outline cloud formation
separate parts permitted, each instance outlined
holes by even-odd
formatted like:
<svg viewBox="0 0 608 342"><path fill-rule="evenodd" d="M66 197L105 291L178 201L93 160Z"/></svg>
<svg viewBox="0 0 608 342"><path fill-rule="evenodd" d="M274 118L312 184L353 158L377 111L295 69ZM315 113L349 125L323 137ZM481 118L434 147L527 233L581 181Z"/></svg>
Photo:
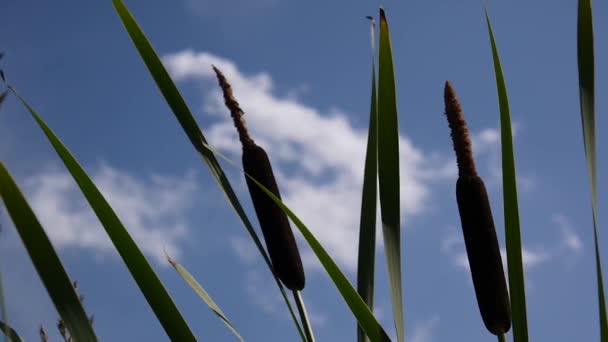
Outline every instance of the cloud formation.
<svg viewBox="0 0 608 342"><path fill-rule="evenodd" d="M273 82L269 74L262 72L252 75L246 75L239 70L235 63L209 53L188 50L164 56L164 63L174 78L179 81L190 79L204 81L214 86L206 87L203 94L205 111L213 116L213 122L204 129L212 145L236 159L240 158L240 145L234 128L219 91L215 85L215 78L210 65L214 65L222 70L234 89L235 95L246 113L245 117L250 131L256 142L266 149L271 158L280 183L283 200L294 210L337 261L351 270L355 270L358 232L360 197L367 138L367 131L353 127L346 114L338 111L324 112L298 101L292 97L281 97L275 94ZM406 219L424 212L430 193L429 186L434 179L428 175L451 177L450 172L439 172L444 166L445 160L432 161L406 137L400 136L400 177L402 217ZM309 266L317 266L316 258L306 249L303 253L304 262Z"/></svg>
<svg viewBox="0 0 608 342"><path fill-rule="evenodd" d="M180 255L179 243L187 238L189 230L187 221L183 219L183 215L190 207L196 184L192 175L177 178L155 175L146 180L137 179L127 173L103 164L92 173L93 180L117 214L133 238L145 254L161 264L166 264L164 251L178 259ZM46 230L49 237L57 248L80 248L95 252L98 257L116 254L113 244L86 201L71 176L66 171L46 170L28 178L25 188L29 202Z"/></svg>

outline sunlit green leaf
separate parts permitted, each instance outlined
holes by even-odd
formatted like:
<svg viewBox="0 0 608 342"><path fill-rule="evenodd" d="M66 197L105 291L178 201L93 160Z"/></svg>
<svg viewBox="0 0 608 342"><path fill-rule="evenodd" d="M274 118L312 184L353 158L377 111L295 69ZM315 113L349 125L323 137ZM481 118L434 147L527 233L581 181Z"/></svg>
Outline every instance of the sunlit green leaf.
<svg viewBox="0 0 608 342"><path fill-rule="evenodd" d="M516 172L510 112L506 86L495 39L489 16L486 11L485 15L491 44L500 112L503 190L505 234L507 257L508 273L513 326L513 336L515 342L528 342L528 334L525 289L519 214L516 179Z"/></svg>
<svg viewBox="0 0 608 342"><path fill-rule="evenodd" d="M400 210L399 142L398 115L397 109L396 88L391 44L388 24L383 9L380 9L379 69L378 84L378 165L380 203L384 242L388 271L394 319L398 341L404 341L402 279L401 271Z"/></svg>

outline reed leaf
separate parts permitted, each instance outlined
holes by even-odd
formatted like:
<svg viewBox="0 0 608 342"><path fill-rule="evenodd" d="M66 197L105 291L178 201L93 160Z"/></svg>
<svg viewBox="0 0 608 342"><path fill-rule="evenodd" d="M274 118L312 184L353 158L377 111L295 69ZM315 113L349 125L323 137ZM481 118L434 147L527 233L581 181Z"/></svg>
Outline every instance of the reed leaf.
<svg viewBox="0 0 608 342"><path fill-rule="evenodd" d="M69 277L43 228L4 164L0 162L0 195L35 268L60 316L64 322L73 338L78 341L89 342L97 341L97 338L89 320Z"/></svg>
<svg viewBox="0 0 608 342"><path fill-rule="evenodd" d="M193 146L205 162L213 176L226 196L229 202L238 215L263 258L268 268L272 272L271 262L260 240L236 195L229 181L213 153L202 146L207 143L207 141L185 101L178 90L174 82L162 64L157 54L134 18L121 0L113 0L113 5L133 43L170 108ZM285 290L277 276L273 273L276 283L287 306L291 316L300 336L304 340L304 333L288 298Z"/></svg>
<svg viewBox="0 0 608 342"><path fill-rule="evenodd" d="M169 337L176 341L196 341L195 337L160 280L135 242L112 208L82 167L72 154L42 119L26 101L16 93L14 89L10 88L28 110L42 130L72 176L102 225L130 272L145 298Z"/></svg>
<svg viewBox="0 0 608 342"><path fill-rule="evenodd" d="M377 91L373 39L375 35L374 26L372 22L372 80L369 125L364 171L359 235L357 277L357 291L369 308L373 311L374 303L375 266L377 191ZM363 342L368 341L365 332L357 325L357 336L358 342Z"/></svg>
<svg viewBox="0 0 608 342"><path fill-rule="evenodd" d="M515 160L509 104L506 86L495 38L487 10L485 10L485 14L491 45L500 112L503 195L505 234L511 307L514 342L528 342L528 335L525 289L521 238L516 178Z"/></svg>
<svg viewBox="0 0 608 342"><path fill-rule="evenodd" d="M578 0L577 47L580 104L583 138L588 175L590 181L594 244L594 251L598 297L599 321L601 342L608 342L608 322L604 290L599 241L599 232L597 220L598 213L597 204L596 148L595 143L595 89L593 21L591 0Z"/></svg>
<svg viewBox="0 0 608 342"><path fill-rule="evenodd" d="M236 329L223 312L203 287L200 284L191 274L188 270L167 255L167 260L174 268L182 278L208 306L223 322L240 341L244 341L242 337Z"/></svg>
<svg viewBox="0 0 608 342"><path fill-rule="evenodd" d="M378 81L378 160L379 190L383 235L391 295L394 320L398 341L404 341L403 308L400 236L400 189L399 166L399 137L396 86L389 29L384 10L380 8L379 70Z"/></svg>

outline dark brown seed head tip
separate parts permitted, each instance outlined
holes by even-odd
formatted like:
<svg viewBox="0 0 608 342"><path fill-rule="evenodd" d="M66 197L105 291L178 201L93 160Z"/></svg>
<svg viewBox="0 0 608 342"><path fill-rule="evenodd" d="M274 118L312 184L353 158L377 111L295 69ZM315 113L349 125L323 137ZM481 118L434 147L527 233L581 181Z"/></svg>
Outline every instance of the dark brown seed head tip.
<svg viewBox="0 0 608 342"><path fill-rule="evenodd" d="M451 131L451 135L454 149L456 153L458 167L460 176L472 176L477 175L474 159L473 158L472 147L469 133L461 106L456 96L456 94L450 82L446 80L444 92L445 111Z"/></svg>
<svg viewBox="0 0 608 342"><path fill-rule="evenodd" d="M224 75L216 66L212 65L213 70L216 74L220 87L222 90L226 106L229 110L241 142L243 146L249 145L253 143L253 139L249 135L244 118L243 119L244 113L234 96L231 86Z"/></svg>
<svg viewBox="0 0 608 342"><path fill-rule="evenodd" d="M381 23L383 21L387 22L386 21L385 11L383 7L381 6L379 9Z"/></svg>

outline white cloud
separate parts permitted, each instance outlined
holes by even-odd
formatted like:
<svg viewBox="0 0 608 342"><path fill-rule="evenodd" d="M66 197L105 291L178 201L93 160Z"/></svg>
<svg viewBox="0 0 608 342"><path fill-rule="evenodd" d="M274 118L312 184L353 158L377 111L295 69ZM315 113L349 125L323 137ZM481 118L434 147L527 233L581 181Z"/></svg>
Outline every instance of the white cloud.
<svg viewBox="0 0 608 342"><path fill-rule="evenodd" d="M414 322L410 335L406 340L413 342L432 342L434 333L436 330L439 323L439 316L436 315L431 318L427 320L420 322Z"/></svg>
<svg viewBox="0 0 608 342"><path fill-rule="evenodd" d="M555 222L559 228L561 233L562 245L565 250L578 254L582 253L583 249L583 245L581 240L579 236L576 232L570 221L562 214L554 214L552 217L553 222Z"/></svg>
<svg viewBox="0 0 608 342"><path fill-rule="evenodd" d="M553 261L560 260L573 261L575 257L581 254L583 250L582 241L567 218L561 214L553 214L551 220L559 227L559 236L554 236L548 243L538 244L531 248L525 245L522 247L522 255L524 267L527 271ZM442 240L440 246L440 251L451 259L454 265L463 270L469 271L468 258L465 249L464 242L462 236L456 233L456 229L452 227L449 234L445 235ZM503 263L506 271L506 249L502 246L500 250Z"/></svg>
<svg viewBox="0 0 608 342"><path fill-rule="evenodd" d="M166 264L164 250L173 257L179 258L180 252L179 243L187 238L189 229L183 215L191 207L193 191L197 188L192 175L177 178L155 175L144 181L136 179L127 173L103 164L92 173L93 180L117 214L133 238L145 254L162 264ZM59 248L81 248L94 251L97 256L117 255L111 241L81 193L71 176L66 171L48 170L30 177L26 184L27 197L34 210L54 245Z"/></svg>
<svg viewBox="0 0 608 342"><path fill-rule="evenodd" d="M164 62L170 72L177 80L194 79L212 82L213 86L203 94L205 109L213 114L214 122L205 129L210 141L214 147L231 154L235 159L240 158L240 147L236 133L218 88L211 67L212 63L221 69L233 87L235 95L245 112L245 118L250 131L255 140L268 151L280 182L283 199L302 219L338 262L352 270L356 268L356 259L360 198L367 132L353 127L345 114L338 111L326 113L299 102L292 97L280 97L274 94L273 81L267 73L248 75L241 73L233 62L205 52L186 51L164 56ZM430 192L429 185L438 179L429 179L428 174L438 168L408 138L400 136L400 148L401 204L403 217L407 219L425 211ZM310 251L304 248L303 257L308 267L318 265Z"/></svg>
<svg viewBox="0 0 608 342"><path fill-rule="evenodd" d="M211 64L221 69L233 87L235 95L245 112L245 120L254 139L267 150L273 162L274 170L279 179L283 199L300 217L340 265L352 270L356 269L356 258L361 189L367 132L352 126L346 114L338 111L323 112L299 101L292 96L277 96L271 76L265 72L247 75L240 71L234 62L209 53L187 50L165 56L163 60L169 71L176 80L201 80L214 86L203 88L203 107L213 120L205 129L212 145L235 159L240 159L241 147L234 127L215 78ZM448 179L453 179L458 175L454 155L445 156L424 152L406 137L400 136L400 181L402 217L406 219L424 213L429 207L430 185ZM500 132L496 129L485 129L471 136L476 155L481 157L490 168L489 172L493 180L500 182ZM306 248L302 248L303 259L307 267L319 267L316 257Z"/></svg>

